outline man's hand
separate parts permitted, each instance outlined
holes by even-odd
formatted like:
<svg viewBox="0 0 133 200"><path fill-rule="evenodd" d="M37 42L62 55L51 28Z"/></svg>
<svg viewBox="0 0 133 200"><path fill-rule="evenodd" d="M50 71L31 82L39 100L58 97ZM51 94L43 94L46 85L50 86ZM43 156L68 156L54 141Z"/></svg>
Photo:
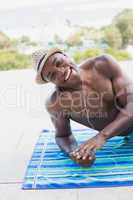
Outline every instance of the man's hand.
<svg viewBox="0 0 133 200"><path fill-rule="evenodd" d="M97 149L99 149L105 144L106 140L103 135L98 134L98 135L95 136L84 143L80 145L79 149L77 149L75 153L77 153L77 156L79 153L80 157L82 157L83 160L86 160L88 156L91 160L91 156L92 152L96 152Z"/></svg>
<svg viewBox="0 0 133 200"><path fill-rule="evenodd" d="M80 147L78 148L70 154L70 157L75 161L82 166L90 166L94 163L95 159L95 154L96 150L101 148L105 143L106 141L103 135L98 134L98 135L95 136L84 143L80 145Z"/></svg>
<svg viewBox="0 0 133 200"><path fill-rule="evenodd" d="M88 167L89 167L94 163L95 159L95 152L93 152L95 151L91 152L91 154L84 159L82 158L78 151L79 150L74 150L76 151L71 152L69 155L71 159L75 161L75 162L81 166Z"/></svg>

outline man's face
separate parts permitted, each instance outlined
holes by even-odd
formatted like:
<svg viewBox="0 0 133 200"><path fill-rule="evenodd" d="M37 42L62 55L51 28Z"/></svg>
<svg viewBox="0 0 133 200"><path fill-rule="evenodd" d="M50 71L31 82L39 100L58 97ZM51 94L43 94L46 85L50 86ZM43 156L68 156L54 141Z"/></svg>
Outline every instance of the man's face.
<svg viewBox="0 0 133 200"><path fill-rule="evenodd" d="M46 62L44 68L43 66L42 75L43 77L46 81L51 82L60 87L69 88L74 88L79 83L80 79L79 74L74 63L72 63L70 59L65 55L61 53L55 53L54 55L50 56Z"/></svg>

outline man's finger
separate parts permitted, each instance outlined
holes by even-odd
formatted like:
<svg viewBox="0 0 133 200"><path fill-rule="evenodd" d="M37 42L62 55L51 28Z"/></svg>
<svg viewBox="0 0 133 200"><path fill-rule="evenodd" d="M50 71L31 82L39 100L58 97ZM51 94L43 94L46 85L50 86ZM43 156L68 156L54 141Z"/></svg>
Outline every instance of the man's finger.
<svg viewBox="0 0 133 200"><path fill-rule="evenodd" d="M78 151L76 154L75 152L75 156L78 160L81 156L79 152Z"/></svg>
<svg viewBox="0 0 133 200"><path fill-rule="evenodd" d="M78 148L74 150L73 152L75 155L78 151L79 153L80 148Z"/></svg>
<svg viewBox="0 0 133 200"><path fill-rule="evenodd" d="M83 156L83 160L87 158L88 156L90 161L91 159L92 161L94 154L95 156L96 150L97 149L94 149L90 148L92 149L87 149Z"/></svg>
<svg viewBox="0 0 133 200"><path fill-rule="evenodd" d="M80 146L80 148L82 148L87 144L84 143L83 142Z"/></svg>
<svg viewBox="0 0 133 200"><path fill-rule="evenodd" d="M77 159L81 159L82 157L79 153L76 157Z"/></svg>
<svg viewBox="0 0 133 200"><path fill-rule="evenodd" d="M85 151L90 152L92 148L91 145L89 148L87 145L82 149L81 148L80 153L83 157L84 155L84 154L87 152Z"/></svg>
<svg viewBox="0 0 133 200"><path fill-rule="evenodd" d="M84 160L86 160L88 157L90 161L91 159L90 151L87 150L84 154L82 158Z"/></svg>
<svg viewBox="0 0 133 200"><path fill-rule="evenodd" d="M80 159L82 157L79 152L72 152L71 151L70 156L74 157L74 159Z"/></svg>

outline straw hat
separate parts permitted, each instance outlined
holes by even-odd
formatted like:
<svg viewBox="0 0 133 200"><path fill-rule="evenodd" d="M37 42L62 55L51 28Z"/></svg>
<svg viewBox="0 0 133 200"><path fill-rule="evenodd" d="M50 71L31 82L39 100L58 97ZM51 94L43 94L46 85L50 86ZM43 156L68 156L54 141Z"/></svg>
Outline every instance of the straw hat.
<svg viewBox="0 0 133 200"><path fill-rule="evenodd" d="M56 53L63 53L62 50L61 50L57 48L52 48L48 50L42 50L44 49L36 51L32 54L33 62L33 67L37 73L36 76L36 78L35 79L38 84L42 84L47 83L46 79L45 81L41 74L43 68L45 63L46 63L47 59L52 55Z"/></svg>

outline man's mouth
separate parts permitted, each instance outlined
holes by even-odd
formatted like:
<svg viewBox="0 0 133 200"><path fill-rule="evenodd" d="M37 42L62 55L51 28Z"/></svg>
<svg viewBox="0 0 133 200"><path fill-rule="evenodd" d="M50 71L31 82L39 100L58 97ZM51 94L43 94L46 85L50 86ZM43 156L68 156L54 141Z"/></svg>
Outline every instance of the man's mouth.
<svg viewBox="0 0 133 200"><path fill-rule="evenodd" d="M67 73L65 75L65 79L63 80L67 81L70 77L72 70L70 67L67 71Z"/></svg>

